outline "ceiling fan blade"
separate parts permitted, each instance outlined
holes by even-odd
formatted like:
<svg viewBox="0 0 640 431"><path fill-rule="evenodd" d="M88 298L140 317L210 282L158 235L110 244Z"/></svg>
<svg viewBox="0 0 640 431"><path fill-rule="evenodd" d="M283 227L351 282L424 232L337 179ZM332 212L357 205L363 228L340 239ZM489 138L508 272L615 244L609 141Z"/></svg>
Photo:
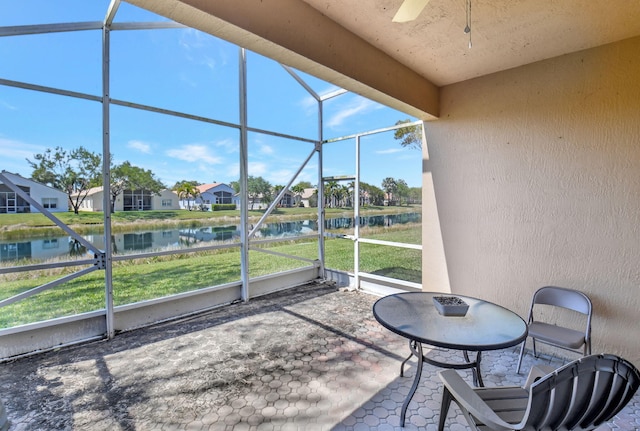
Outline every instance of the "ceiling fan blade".
<svg viewBox="0 0 640 431"><path fill-rule="evenodd" d="M396 13L392 20L394 22L405 22L410 21L416 19L427 4L430 0L404 0L404 1Z"/></svg>

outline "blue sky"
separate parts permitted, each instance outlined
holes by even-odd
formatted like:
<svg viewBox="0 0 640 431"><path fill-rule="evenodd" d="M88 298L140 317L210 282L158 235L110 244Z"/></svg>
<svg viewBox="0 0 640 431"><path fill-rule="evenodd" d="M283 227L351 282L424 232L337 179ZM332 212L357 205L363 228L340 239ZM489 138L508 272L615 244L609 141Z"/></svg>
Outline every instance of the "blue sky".
<svg viewBox="0 0 640 431"><path fill-rule="evenodd" d="M192 29L111 31L110 98L183 112L235 124L239 123L238 88L238 46ZM238 130L234 128L112 105L110 122L111 151L117 164L126 161L154 172L168 187L181 180L196 180L203 183L235 181L239 175ZM102 112L100 103L0 85L0 169L30 177L31 169L25 159L56 146L72 149L82 146L96 152L102 151ZM0 78L63 89L98 96L102 94L100 30L0 38ZM313 139L318 137L317 106L309 94L278 63L250 51L247 56L248 102L248 123L252 127ZM403 179L412 187L420 187L422 153L414 149L403 149L390 132L386 133L362 138L361 180L379 187L384 177ZM104 0L0 0L0 27L7 26L102 20L109 4ZM390 126L409 116L351 93L324 102L324 138L333 138ZM312 144L259 133L249 133L249 175L261 176L275 185L287 183L313 149ZM355 175L355 142L350 140L324 145L324 176ZM161 21L165 19L123 2L114 22ZM318 162L315 155L295 181L318 182ZM303 73L299 73L318 94L325 94L337 90L334 86Z"/></svg>

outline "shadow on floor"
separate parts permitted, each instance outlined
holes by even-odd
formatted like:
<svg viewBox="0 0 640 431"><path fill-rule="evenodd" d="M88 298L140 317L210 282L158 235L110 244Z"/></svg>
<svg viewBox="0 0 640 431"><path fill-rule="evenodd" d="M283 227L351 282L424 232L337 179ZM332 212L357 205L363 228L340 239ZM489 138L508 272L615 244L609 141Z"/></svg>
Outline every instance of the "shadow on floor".
<svg viewBox="0 0 640 431"><path fill-rule="evenodd" d="M371 310L376 297L360 292L338 290L332 286L311 284L221 308L193 317L120 334L112 340L66 348L0 365L1 396L14 430L276 430L300 429L309 430L399 430L399 411L412 382L414 362L404 378L399 377L399 365L408 352L407 341L381 327L374 319ZM441 388L435 367L427 365L417 392L409 406L406 429L433 429L438 419ZM490 385L520 384L525 377L515 374L516 348L487 353L483 357L485 384ZM637 394L633 401L608 429L634 430L640 428L640 399ZM451 429L465 430L461 416L454 412L447 422ZM434 355L452 361L459 352L433 351ZM533 365L534 359L527 354L524 370Z"/></svg>

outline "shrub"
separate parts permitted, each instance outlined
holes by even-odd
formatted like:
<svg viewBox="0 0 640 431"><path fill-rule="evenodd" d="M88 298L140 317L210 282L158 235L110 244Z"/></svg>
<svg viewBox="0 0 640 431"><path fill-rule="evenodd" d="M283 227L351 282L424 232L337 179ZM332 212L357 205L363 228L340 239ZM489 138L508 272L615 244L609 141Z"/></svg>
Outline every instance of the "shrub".
<svg viewBox="0 0 640 431"><path fill-rule="evenodd" d="M212 211L235 210L236 209L236 205L234 204L213 204L212 207Z"/></svg>

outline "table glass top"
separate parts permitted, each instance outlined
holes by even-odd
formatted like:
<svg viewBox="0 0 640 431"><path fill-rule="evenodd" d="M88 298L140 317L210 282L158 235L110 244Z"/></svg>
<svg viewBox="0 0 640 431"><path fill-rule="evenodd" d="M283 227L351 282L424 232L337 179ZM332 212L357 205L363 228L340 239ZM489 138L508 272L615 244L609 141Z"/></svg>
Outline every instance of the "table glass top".
<svg viewBox="0 0 640 431"><path fill-rule="evenodd" d="M523 319L512 311L493 303L470 297L429 292L406 292L381 298L373 306L374 317L386 328L409 339L434 346L463 350L479 351L500 349L517 345L525 339L527 332L527 326ZM470 306L465 317L444 316L439 313L433 303L433 296L458 296Z"/></svg>

